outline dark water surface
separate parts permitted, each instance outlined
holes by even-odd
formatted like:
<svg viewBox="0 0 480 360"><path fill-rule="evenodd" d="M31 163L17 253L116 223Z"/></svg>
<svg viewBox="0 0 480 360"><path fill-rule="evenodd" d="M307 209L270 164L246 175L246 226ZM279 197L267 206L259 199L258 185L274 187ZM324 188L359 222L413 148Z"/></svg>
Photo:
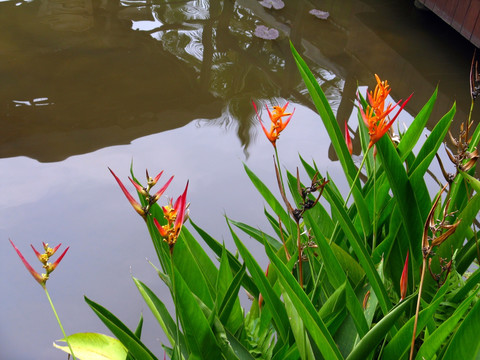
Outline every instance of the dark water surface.
<svg viewBox="0 0 480 360"><path fill-rule="evenodd" d="M468 74L474 47L430 13L417 10L410 1L360 0L285 0L284 10L266 10L256 1L179 1L58 0L0 1L0 215L1 263L0 360L61 359L67 358L50 344L62 336L43 292L24 269L7 240L11 238L33 264L36 260L28 244L40 245L42 241L72 247L47 284L68 333L91 331L109 333L83 301L83 294L110 309L133 329L142 311L145 317L144 340L160 358L162 333L131 281L132 274L146 283L170 306L168 292L144 258L155 260L153 248L142 220L134 213L109 174L108 165L125 181L133 158L135 171L140 175L147 167L152 175L164 169L167 176L176 175L167 195L178 196L188 178L192 220L232 248L223 215L267 229L263 216L263 203L244 174L243 161L273 188L272 146L262 135L250 101L284 104L288 100L297 112L278 143L281 161L292 172L299 163L298 153L309 160L314 158L324 174L328 172L341 185L344 181L322 124L315 112L291 56L288 41L289 37L314 71L341 122L347 118L353 131L358 127L352 105L357 85L373 86L375 72L390 82L394 100L415 93L399 123L408 123L439 85L439 97L426 133L456 100L458 108L455 126L465 119L469 106ZM280 35L276 40L263 40L253 36L257 24L277 29ZM331 12L328 20L320 20L307 13L313 8ZM261 248L250 239L244 239L253 252L262 253Z"/></svg>

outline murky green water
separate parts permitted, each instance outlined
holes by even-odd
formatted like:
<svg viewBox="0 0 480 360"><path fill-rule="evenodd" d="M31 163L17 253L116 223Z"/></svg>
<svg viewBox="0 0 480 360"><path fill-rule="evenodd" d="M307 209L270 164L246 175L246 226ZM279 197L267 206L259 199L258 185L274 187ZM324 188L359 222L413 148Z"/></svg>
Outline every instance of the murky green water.
<svg viewBox="0 0 480 360"><path fill-rule="evenodd" d="M468 76L473 47L436 18L403 1L363 0L286 1L283 10L267 10L254 0L201 1L35 0L31 1L0 1L0 210L2 293L0 336L1 359L63 359L63 354L50 348L52 340L62 337L40 287L33 282L8 244L8 237L33 261L28 244L45 242L70 244L71 249L48 284L67 331L106 331L82 300L84 294L112 310L132 328L143 310L145 317L145 340L159 356L161 332L130 280L131 273L158 291L167 293L144 258L154 258L148 234L111 178L107 165L125 180L132 158L137 174L148 167L151 173L165 169L167 175L177 175L168 195L176 196L189 178L192 219L219 239L230 243L222 214L251 224L266 227L262 218L263 204L244 175L243 161L273 187L272 149L260 130L250 101L282 103L289 100L297 113L278 143L282 162L292 171L298 164L298 152L308 159L314 158L321 168L342 180L334 155L289 53L289 37L317 75L340 121L348 118L351 129L356 130L356 117L352 113L356 87L374 84L374 72L390 82L394 100L415 93L406 110L414 116L439 84L439 97L429 128L457 101L457 124L465 119L469 106ZM279 30L277 40L262 40L253 35L258 24ZM328 20L320 20L308 13L312 8L330 12ZM248 243L254 251L262 252L260 246Z"/></svg>

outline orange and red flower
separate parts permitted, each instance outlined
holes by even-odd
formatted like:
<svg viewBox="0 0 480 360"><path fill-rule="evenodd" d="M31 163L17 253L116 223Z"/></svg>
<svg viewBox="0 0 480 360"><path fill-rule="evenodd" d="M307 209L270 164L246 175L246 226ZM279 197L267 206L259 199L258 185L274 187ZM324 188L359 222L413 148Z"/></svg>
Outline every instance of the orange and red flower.
<svg viewBox="0 0 480 360"><path fill-rule="evenodd" d="M283 107L277 106L273 106L273 111L271 112L268 108L268 106L266 106L267 111L271 121L270 131L268 131L261 120L257 110L256 104L252 101L255 111L260 122L262 128L266 136L270 141L275 148L276 146L276 140L279 138L280 134L286 127L290 121L295 111L295 109L290 113L285 113L287 107L289 103L287 102ZM284 122L282 118L288 116L288 117Z"/></svg>
<svg viewBox="0 0 480 360"><path fill-rule="evenodd" d="M41 286L45 288L46 281L49 279L49 274L54 271L65 255L69 248L68 246L65 250L57 259L53 264L48 262L50 258L58 249L62 245L60 244L53 248L50 248L47 243L43 243L45 253L41 254L31 245L34 252L39 260L43 265L43 267L47 272L44 274L39 274L26 260L22 254L10 239L10 242L14 248L24 265L34 278Z"/></svg>
<svg viewBox="0 0 480 360"><path fill-rule="evenodd" d="M387 132L400 113L411 98L413 94L405 101L400 100L395 104L390 103L385 107L386 100L391 90L391 89L387 81L381 81L378 75L375 74L377 84L374 91L367 92L367 105L365 110L361 105L359 107L362 118L369 129L370 140L369 145L369 149ZM394 117L390 119L389 114L399 105L401 106Z"/></svg>
<svg viewBox="0 0 480 360"><path fill-rule="evenodd" d="M162 207L162 208L166 222L165 226L160 224L157 219L154 219L154 223L163 239L169 246L171 254L173 253L173 249L176 242L180 234L183 224L187 218L187 206L186 199L188 187L188 181L182 195L179 196L174 205L171 199L167 206Z"/></svg>
<svg viewBox="0 0 480 360"><path fill-rule="evenodd" d="M147 188L143 187L129 177L130 182L132 183L138 192L144 196L146 202L146 206L143 206L135 200L125 187L121 181L109 167L109 170L119 185L122 191L136 212L145 220L151 206L156 203L166 190L173 179L173 176L169 179L163 187L154 194L155 195L150 196L150 190L158 181L163 172L163 171L158 174L155 178L151 178L148 174L148 170L146 173L147 177Z"/></svg>

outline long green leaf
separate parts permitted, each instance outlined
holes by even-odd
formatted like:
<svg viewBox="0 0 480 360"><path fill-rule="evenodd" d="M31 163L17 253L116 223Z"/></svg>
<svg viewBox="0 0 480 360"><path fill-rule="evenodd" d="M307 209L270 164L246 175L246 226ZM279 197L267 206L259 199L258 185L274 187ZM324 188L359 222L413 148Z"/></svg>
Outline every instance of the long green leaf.
<svg viewBox="0 0 480 360"><path fill-rule="evenodd" d="M301 316L296 309L296 308L287 293L283 291L282 295L289 318L291 329L295 339L295 342L299 351L301 359L304 360L315 360L314 353Z"/></svg>
<svg viewBox="0 0 480 360"><path fill-rule="evenodd" d="M433 109L434 104L435 104L438 92L438 88L436 88L434 92L428 101L418 113L411 124L406 131L397 147L399 153L402 160L405 160L410 152L411 152L417 143L427 123Z"/></svg>
<svg viewBox="0 0 480 360"><path fill-rule="evenodd" d="M175 269L174 278L173 280L175 295L176 310L181 322L186 342L189 349L192 354L204 360L217 359L221 359L220 350L218 344L207 319L201 309L197 301L195 296L190 289L179 271Z"/></svg>
<svg viewBox="0 0 480 360"><path fill-rule="evenodd" d="M371 258L366 249L363 241L358 234L351 220L346 212L342 202L333 192L330 192L328 186L327 186L324 191L329 194L330 206L337 211L339 217L338 220L341 227L348 239L358 259L360 264L363 268L369 281L377 296L382 312L386 315L392 306L385 288L376 270Z"/></svg>
<svg viewBox="0 0 480 360"><path fill-rule="evenodd" d="M232 229L229 224L230 231L240 254L242 257L249 271L265 301L265 305L271 313L277 329L280 338L284 341L287 339L289 326L288 317L284 306L279 297L275 292L264 273L254 258Z"/></svg>
<svg viewBox="0 0 480 360"><path fill-rule="evenodd" d="M146 346L136 337L134 333L130 330L117 318L109 311L100 305L85 297L84 298L87 303L101 320L125 347L135 358L144 360L157 359Z"/></svg>
<svg viewBox="0 0 480 360"><path fill-rule="evenodd" d="M402 315L409 304L416 296L412 295L404 300L404 301L385 316L363 337L347 358L347 360L362 360L374 352L377 345L383 340L386 335L394 325L396 320Z"/></svg>
<svg viewBox="0 0 480 360"><path fill-rule="evenodd" d="M199 227L191 220L190 222L195 229L210 248L218 257L222 256L223 247L220 243ZM252 280L250 276L246 275L243 277L242 286L253 296L258 298L259 291L256 285ZM226 249L229 262L233 272L237 273L242 267L242 265L236 257L230 252Z"/></svg>
<svg viewBox="0 0 480 360"><path fill-rule="evenodd" d="M473 307L468 313L453 336L444 354L443 360L472 359L480 359L480 341L478 341L478 335L480 332L480 301L477 301Z"/></svg>
<svg viewBox="0 0 480 360"><path fill-rule="evenodd" d="M295 233L291 229L295 229L295 223L287 212L280 203L275 197L267 186L257 177L255 173L251 170L244 164L245 171L252 182L267 203L271 208L280 218L283 224L286 226L290 233Z"/></svg>
<svg viewBox="0 0 480 360"><path fill-rule="evenodd" d="M418 245L423 233L423 221L413 189L402 163L390 139L386 135L376 143L377 149L377 154L379 154L395 199L401 214L405 230L407 234L410 245L410 254L413 254L414 259L418 262L420 261L421 251Z"/></svg>
<svg viewBox="0 0 480 360"><path fill-rule="evenodd" d="M133 278L134 282L138 289L142 297L163 330L169 341L172 346L174 346L176 342L177 331L177 327L170 313L162 301L157 297L155 293L148 288L144 283L134 277ZM181 349L182 353L186 358L187 352L184 337L182 333L179 333L179 345Z"/></svg>
<svg viewBox="0 0 480 360"><path fill-rule="evenodd" d="M447 338L457 326L459 321L462 319L465 313L470 307L472 302L477 295L476 292L472 294L459 305L453 314L438 327L424 342L418 352L415 359L419 360L428 359L432 359L444 344ZM459 356L457 359L461 359Z"/></svg>
<svg viewBox="0 0 480 360"><path fill-rule="evenodd" d="M277 270L280 282L294 305L297 312L301 315L305 326L316 345L326 359L344 359L325 325L318 314L310 300L284 263L281 261L267 242L265 242L265 249L268 257Z"/></svg>
<svg viewBox="0 0 480 360"><path fill-rule="evenodd" d="M396 360L403 357L403 356L409 349L411 345L415 316L413 316L398 332L391 340L384 349L383 355L383 359L388 360ZM444 299L444 296L448 288L448 284L444 284L437 294L437 299L419 313L417 328L417 336L431 319L439 306Z"/></svg>

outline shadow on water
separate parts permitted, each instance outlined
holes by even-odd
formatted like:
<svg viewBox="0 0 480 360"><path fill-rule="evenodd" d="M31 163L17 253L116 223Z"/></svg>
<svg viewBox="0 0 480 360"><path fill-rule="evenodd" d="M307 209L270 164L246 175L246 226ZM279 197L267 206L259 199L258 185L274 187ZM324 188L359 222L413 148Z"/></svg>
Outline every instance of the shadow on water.
<svg viewBox="0 0 480 360"><path fill-rule="evenodd" d="M373 74L377 73L392 84L394 98L406 98L413 90L416 94L406 109L411 113L417 113L440 81L439 101L432 118L433 123L448 110L454 100L458 101L458 121L463 121L469 108L468 73L473 46L429 12L417 10L412 4L399 1L357 0L288 2L285 8L277 11L265 9L255 0L197 1L36 0L29 2L0 1L0 120L2 127L0 138L0 157L28 156L43 162L59 161L71 156L118 144L126 144L139 137L180 127L197 119L220 126L236 126L239 139L246 151L250 141L250 129L255 121L251 99L275 102L279 97L314 108L291 58L288 42L289 37L309 63L337 113L339 121L350 118L357 85L373 85ZM280 31L280 37L274 42L257 38L252 34L259 23ZM308 11L318 7L331 13L328 20L315 19Z"/></svg>

